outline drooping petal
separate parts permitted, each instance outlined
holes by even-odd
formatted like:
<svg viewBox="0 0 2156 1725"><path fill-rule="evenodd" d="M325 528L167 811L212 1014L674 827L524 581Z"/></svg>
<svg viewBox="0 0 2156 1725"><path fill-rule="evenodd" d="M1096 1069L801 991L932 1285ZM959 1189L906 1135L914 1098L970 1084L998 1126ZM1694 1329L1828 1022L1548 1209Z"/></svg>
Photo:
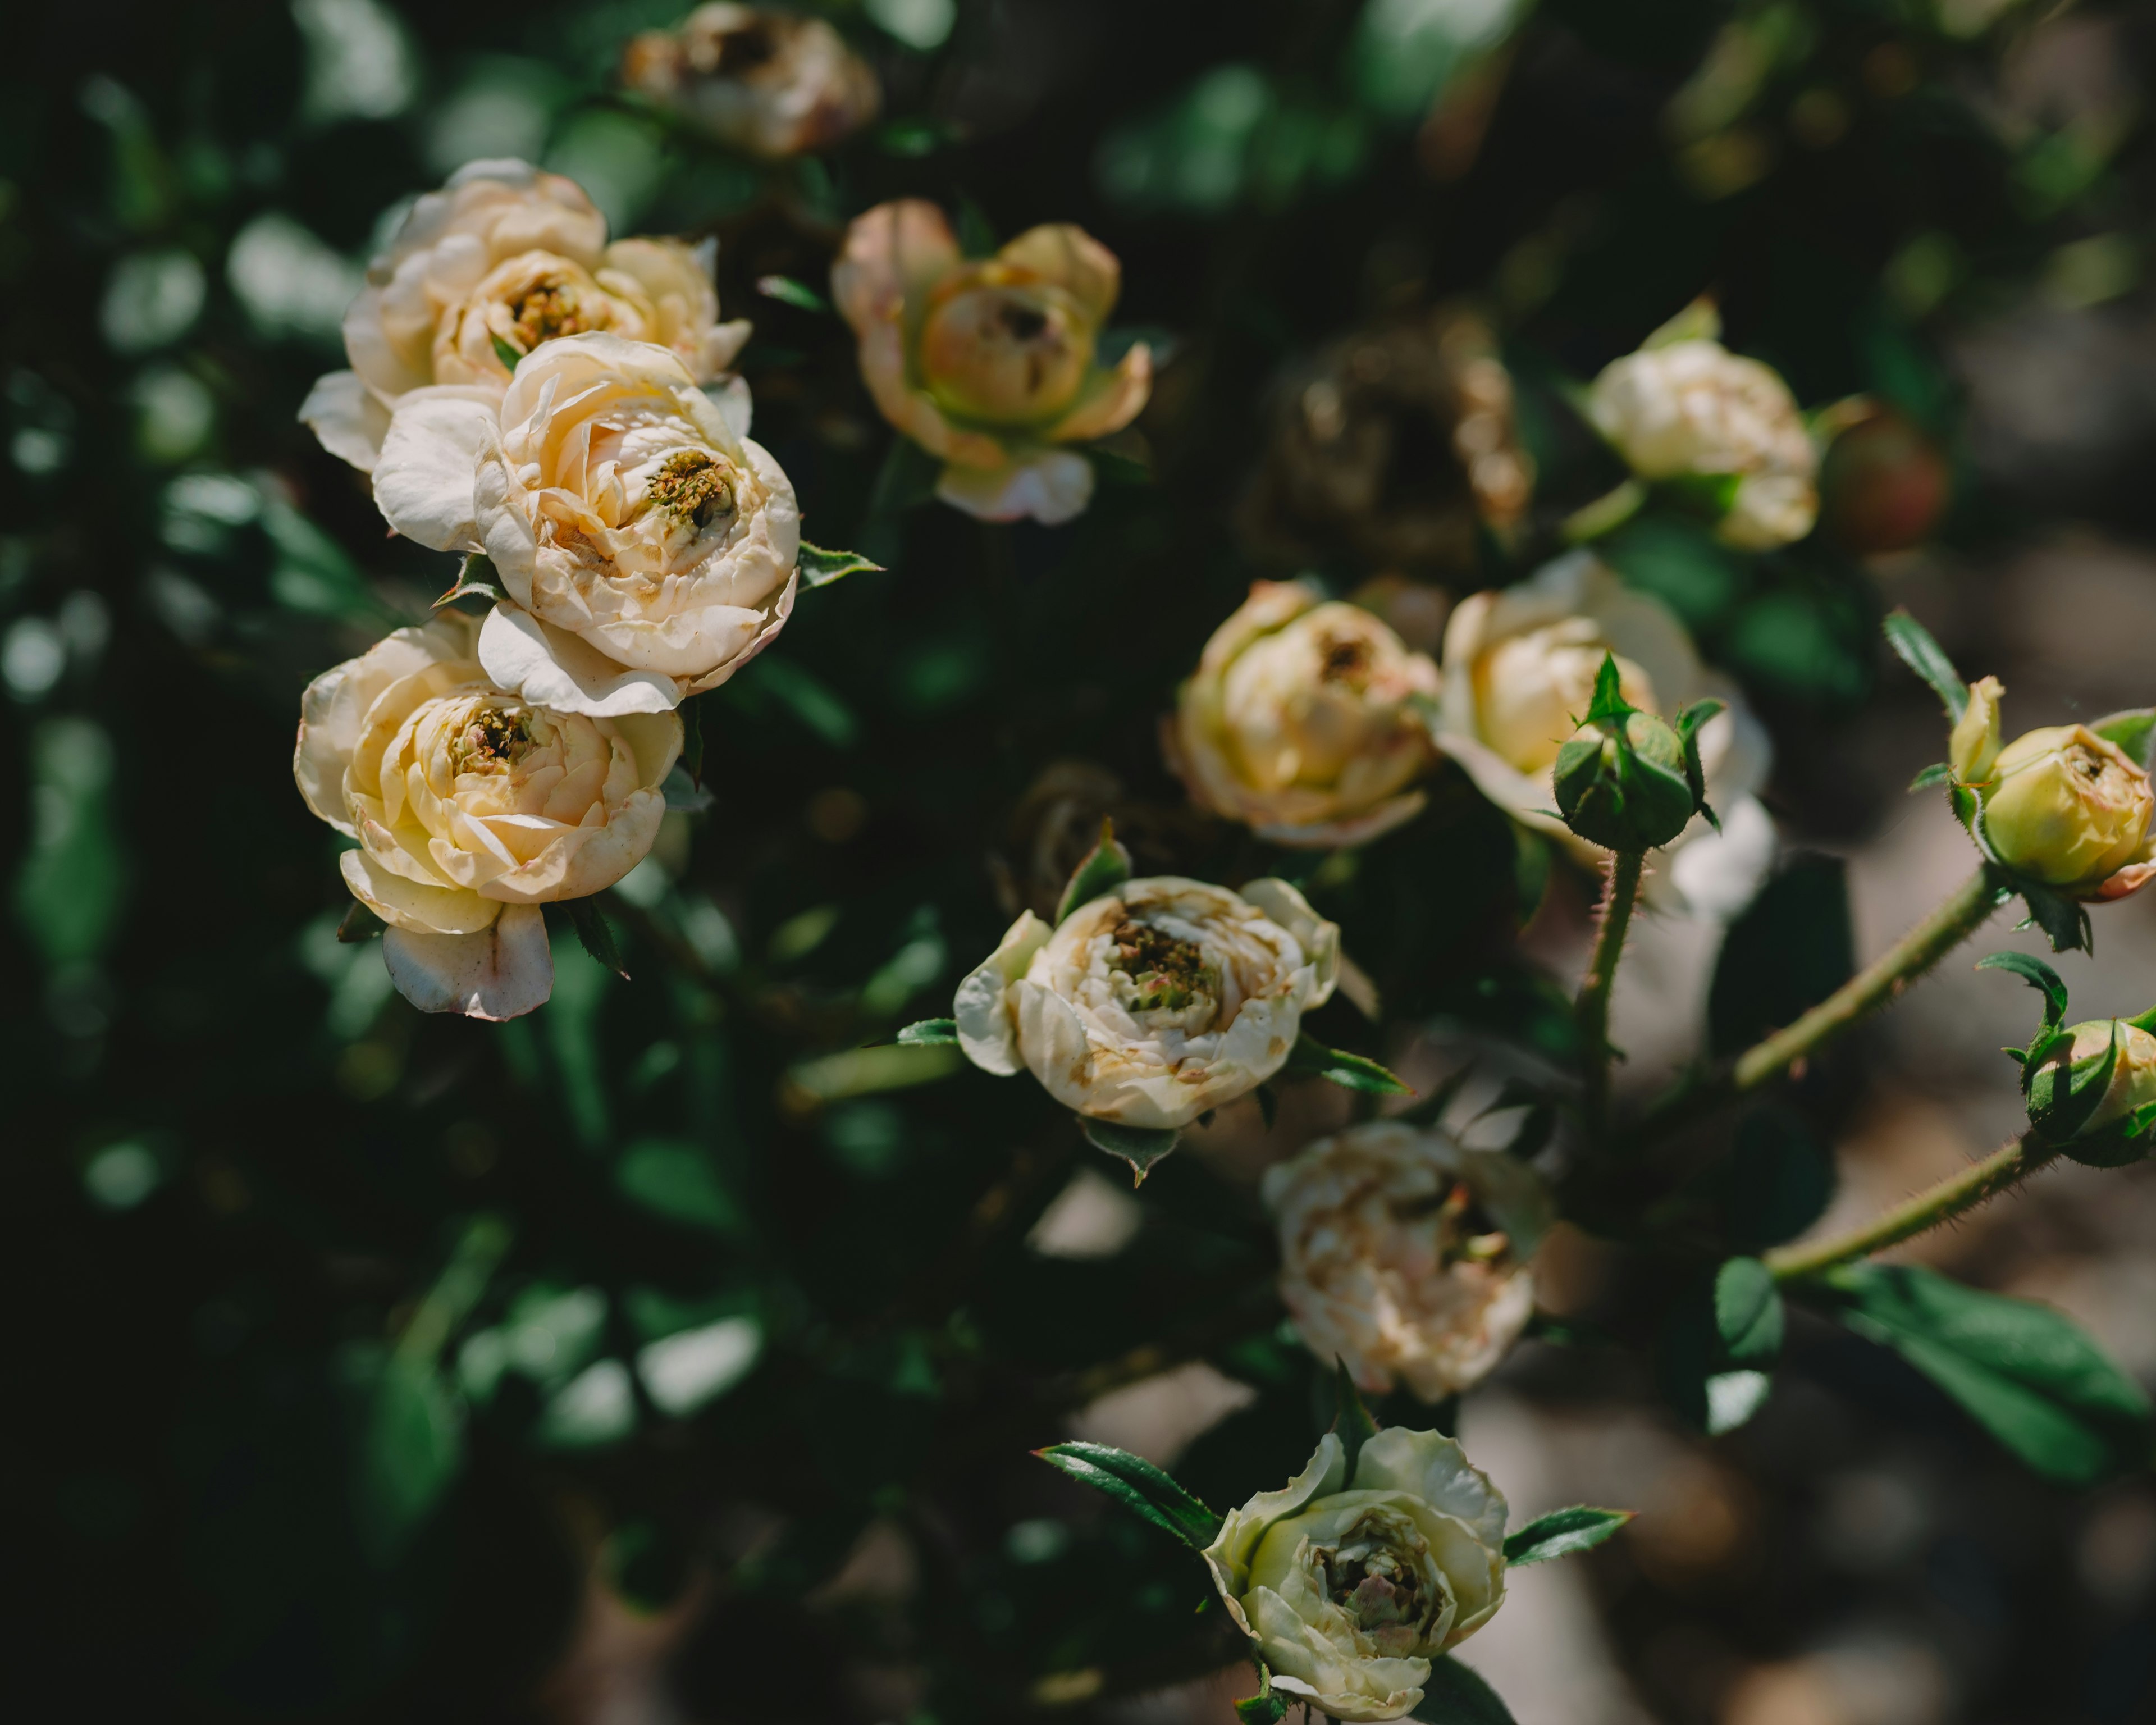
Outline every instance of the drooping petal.
<svg viewBox="0 0 2156 1725"><path fill-rule="evenodd" d="M943 501L982 520L1010 521L1030 517L1046 525L1058 525L1075 518L1088 506L1094 488L1094 470L1084 457L1065 449L1043 453L992 468L946 465L939 478L936 494Z"/></svg>
<svg viewBox="0 0 2156 1725"><path fill-rule="evenodd" d="M433 386L405 396L391 419L373 474L375 501L394 531L434 550L470 551L482 549L475 502L475 484L480 462L498 439L499 424L490 393L479 386Z"/></svg>
<svg viewBox="0 0 2156 1725"><path fill-rule="evenodd" d="M390 424L391 412L353 370L328 372L316 381L296 415L314 431L325 449L360 470L372 472Z"/></svg>
<svg viewBox="0 0 2156 1725"><path fill-rule="evenodd" d="M545 1003L551 994L554 971L543 914L536 906L511 906L484 932L463 935L422 933L393 927L382 936L384 960L397 989L420 1011L458 1014L494 1022L526 1014Z"/></svg>
<svg viewBox="0 0 2156 1725"><path fill-rule="evenodd" d="M1023 976L1034 953L1046 942L1053 931L1049 925L1027 910L1008 931L992 955L963 980L955 993L953 1010L961 1050L975 1065L998 1076L1012 1076L1022 1069L1015 1027L1007 996L1011 984Z"/></svg>
<svg viewBox="0 0 2156 1725"><path fill-rule="evenodd" d="M628 714L670 712L679 706L682 693L675 679L655 671L629 670L609 660L576 635L545 623L527 611L504 603L490 611L480 632L478 652L487 675L497 686L516 693L531 704L601 718Z"/></svg>
<svg viewBox="0 0 2156 1725"><path fill-rule="evenodd" d="M347 850L340 855L340 869L347 886L360 901L392 927L421 933L458 935L472 934L491 927L501 913L501 906L472 891L447 884L424 884L382 866L379 860L365 850Z"/></svg>

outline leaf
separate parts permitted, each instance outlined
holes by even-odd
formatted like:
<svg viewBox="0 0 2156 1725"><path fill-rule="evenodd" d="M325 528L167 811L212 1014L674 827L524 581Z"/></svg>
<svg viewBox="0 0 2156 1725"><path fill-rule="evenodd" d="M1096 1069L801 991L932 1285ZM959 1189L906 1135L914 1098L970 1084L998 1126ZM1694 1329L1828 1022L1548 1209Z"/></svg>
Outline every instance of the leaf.
<svg viewBox="0 0 2156 1725"><path fill-rule="evenodd" d="M1504 1540L1503 1553L1507 1566L1520 1567L1590 1549L1610 1538L1637 1513L1581 1505L1554 1511L1538 1517Z"/></svg>
<svg viewBox="0 0 2156 1725"><path fill-rule="evenodd" d="M2078 950L2092 952L2092 937L2087 911L2076 901L2044 885L2016 879L2014 890L2020 894L2030 915L2018 927L2038 927L2047 937L2055 953Z"/></svg>
<svg viewBox="0 0 2156 1725"><path fill-rule="evenodd" d="M1412 1089L1383 1065L1363 1056L1327 1048L1305 1033L1299 1035L1281 1072L1318 1076L1348 1090L1368 1095L1414 1095Z"/></svg>
<svg viewBox="0 0 2156 1725"><path fill-rule="evenodd" d="M1772 1363L1780 1353L1785 1322L1782 1300L1773 1275L1759 1260L1747 1256L1728 1259L1717 1273L1713 1296L1716 1325L1723 1355L1729 1362L1748 1366Z"/></svg>
<svg viewBox="0 0 2156 1725"><path fill-rule="evenodd" d="M958 1042L956 1021L951 1019L932 1019L911 1024L899 1030L895 1039L898 1044L908 1045L957 1045Z"/></svg>
<svg viewBox="0 0 2156 1725"><path fill-rule="evenodd" d="M1911 793L1953 783L1953 769L1947 762L1938 762L1924 768L1912 780L1907 788Z"/></svg>
<svg viewBox="0 0 2156 1725"><path fill-rule="evenodd" d="M496 334L490 336L495 355L509 371L514 372L525 354L500 335Z"/></svg>
<svg viewBox="0 0 2156 1725"><path fill-rule="evenodd" d="M799 544L798 565L803 586L810 588L822 588L854 573L883 572L885 566L851 551L824 549L803 541Z"/></svg>
<svg viewBox="0 0 2156 1725"><path fill-rule="evenodd" d="M1219 1532L1222 1519L1158 1467L1140 1457L1115 1447L1082 1441L1071 1441L1048 1446L1032 1453L1066 1475L1110 1497L1194 1549L1204 1549Z"/></svg>
<svg viewBox="0 0 2156 1725"><path fill-rule="evenodd" d="M342 1373L354 1399L353 1491L361 1537L368 1557L385 1569L405 1555L461 1471L465 1455L463 1408L430 1360L355 1343L341 1355Z"/></svg>
<svg viewBox="0 0 2156 1725"><path fill-rule="evenodd" d="M2068 989L2056 971L2040 959L2020 952L2005 951L1989 954L1977 963L1975 969L2005 971L2020 976L2045 996L2045 1024L2053 1028L2062 1023L2068 1004Z"/></svg>
<svg viewBox="0 0 2156 1725"><path fill-rule="evenodd" d="M2156 757L2156 708L2142 708L2115 713L2096 721L2088 726L2095 734L2115 744L2146 770Z"/></svg>
<svg viewBox="0 0 2156 1725"><path fill-rule="evenodd" d="M1103 818L1100 839L1078 865L1068 881L1057 906L1055 921L1058 926L1077 909L1115 890L1132 875L1133 864L1128 850L1114 837L1112 820Z"/></svg>
<svg viewBox="0 0 2156 1725"><path fill-rule="evenodd" d="M829 304L813 289L799 280L783 275L771 274L758 278L755 284L757 291L763 296L811 313L825 314L832 311Z"/></svg>
<svg viewBox="0 0 2156 1725"><path fill-rule="evenodd" d="M626 981L630 980L611 927L590 897L561 901L561 907L568 918L585 952L599 964Z"/></svg>
<svg viewBox="0 0 2156 1725"><path fill-rule="evenodd" d="M456 579L450 588L432 603L432 608L438 610L465 597L480 597L493 603L501 603L504 595L499 586L490 578L496 574L494 565L485 555L475 552L464 555Z"/></svg>
<svg viewBox="0 0 2156 1725"><path fill-rule="evenodd" d="M1336 1380L1337 1412L1332 1429L1340 1438L1346 1455L1342 1490L1352 1490L1360 1454L1367 1440L1376 1434L1377 1427L1344 1362L1336 1358Z"/></svg>
<svg viewBox="0 0 2156 1725"><path fill-rule="evenodd" d="M1512 1715L1500 1697L1478 1674L1448 1654L1432 1661L1430 1675L1424 1681L1424 1698L1409 1716L1425 1725L1517 1725Z"/></svg>
<svg viewBox="0 0 2156 1725"><path fill-rule="evenodd" d="M1708 1178L1721 1216L1723 1236L1732 1246L1748 1253L1779 1244L1802 1235L1824 1212L1833 1194L1835 1174L1832 1158L1801 1115L1784 1108L1765 1108L1748 1114L1737 1126L1732 1155Z"/></svg>
<svg viewBox="0 0 2156 1725"><path fill-rule="evenodd" d="M1967 686L1936 639L1907 611L1897 608L1883 620L1882 629L1892 650L1940 697L1950 720L1959 721L1969 700Z"/></svg>
<svg viewBox="0 0 2156 1725"><path fill-rule="evenodd" d="M1957 1403L2006 1449L2041 1476L2082 1486L2149 1463L2153 1415L2148 1397L2071 1319L2034 1302L1973 1290L1922 1269L1865 1264L1841 1268L1812 1285L1845 1328L1897 1352Z"/></svg>
<svg viewBox="0 0 2156 1725"><path fill-rule="evenodd" d="M614 1168L615 1186L630 1201L678 1224L727 1237L742 1237L746 1220L739 1205L721 1181L709 1156L693 1142L655 1137L631 1144Z"/></svg>
<svg viewBox="0 0 2156 1725"><path fill-rule="evenodd" d="M1840 986L1854 972L1854 950L1844 864L1835 857L1800 854L1789 859L1727 932L1708 999L1709 1048L1717 1057L1735 1054L1773 1029L1788 1024Z"/></svg>
<svg viewBox="0 0 2156 1725"><path fill-rule="evenodd" d="M1134 1170L1134 1184L1142 1184L1152 1166L1173 1151L1179 1140L1180 1130L1136 1128L1083 1116L1075 1116L1083 1136L1096 1147L1126 1161Z"/></svg>
<svg viewBox="0 0 2156 1725"><path fill-rule="evenodd" d="M1768 1373L1758 1368L1760 1358L1736 1358L1724 1337L1720 1280L1702 1276L1686 1287L1667 1313L1658 1339L1656 1363L1658 1380L1665 1398L1692 1425L1711 1435L1722 1435L1745 1424L1763 1403L1772 1385ZM1741 1325L1749 1311L1743 1301L1732 1298L1731 1322ZM1763 1341L1740 1327L1739 1340Z"/></svg>
<svg viewBox="0 0 2156 1725"><path fill-rule="evenodd" d="M1261 1659L1255 1663L1261 1686L1257 1694L1234 1702L1236 1717L1245 1725L1276 1725L1288 1711L1289 1701L1273 1691L1270 1671Z"/></svg>

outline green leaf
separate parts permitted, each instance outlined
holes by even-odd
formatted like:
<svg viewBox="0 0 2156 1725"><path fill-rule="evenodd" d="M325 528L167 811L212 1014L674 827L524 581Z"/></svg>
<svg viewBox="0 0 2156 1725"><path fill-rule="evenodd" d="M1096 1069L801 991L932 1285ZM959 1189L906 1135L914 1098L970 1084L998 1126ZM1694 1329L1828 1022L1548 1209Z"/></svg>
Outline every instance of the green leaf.
<svg viewBox="0 0 2156 1725"><path fill-rule="evenodd" d="M758 278L755 285L757 292L766 297L811 313L829 313L831 308L827 300L803 282L783 275L771 274Z"/></svg>
<svg viewBox="0 0 2156 1725"><path fill-rule="evenodd" d="M614 1168L615 1187L630 1201L675 1224L730 1238L742 1238L747 1228L741 1208L721 1180L708 1154L688 1141L653 1138L638 1141L626 1150Z"/></svg>
<svg viewBox="0 0 2156 1725"><path fill-rule="evenodd" d="M1383 1065L1365 1057L1325 1047L1305 1033L1301 1034L1281 1070L1286 1073L1320 1076L1346 1089L1368 1095L1414 1095L1412 1089Z"/></svg>
<svg viewBox="0 0 2156 1725"><path fill-rule="evenodd" d="M1117 1500L1141 1517L1195 1549L1204 1549L1219 1532L1222 1518L1153 1464L1118 1448L1073 1440L1034 1450L1034 1454L1065 1474Z"/></svg>
<svg viewBox="0 0 2156 1725"><path fill-rule="evenodd" d="M896 1038L897 1043L908 1045L957 1045L958 1042L956 1021L951 1019L932 1019L911 1024L899 1030Z"/></svg>
<svg viewBox="0 0 2156 1725"><path fill-rule="evenodd" d="M1867 1264L1845 1267L1810 1285L1845 1327L1897 1353L1955 1401L2005 1448L2041 1476L2082 1486L2149 1463L2153 1415L2147 1396L2071 1319L2035 1302L1975 1291L1919 1268Z"/></svg>
<svg viewBox="0 0 2156 1725"><path fill-rule="evenodd" d="M1424 1683L1424 1698L1409 1717L1427 1725L1516 1725L1512 1715L1498 1696L1478 1674L1448 1654L1432 1661L1430 1672Z"/></svg>
<svg viewBox="0 0 2156 1725"><path fill-rule="evenodd" d="M1691 1423L1710 1435L1721 1435L1745 1424L1765 1401L1772 1384L1759 1358L1736 1358L1725 1338L1720 1280L1702 1276L1686 1287L1669 1311L1657 1343L1656 1366L1664 1397ZM1747 1316L1741 1279L1732 1291L1730 1320L1737 1325Z"/></svg>
<svg viewBox="0 0 2156 1725"><path fill-rule="evenodd" d="M1083 1136L1097 1148L1126 1161L1134 1170L1134 1184L1142 1184L1152 1166L1174 1149L1180 1136L1180 1130L1136 1128L1082 1116L1076 1116Z"/></svg>
<svg viewBox="0 0 2156 1725"><path fill-rule="evenodd" d="M1332 1428L1340 1438L1346 1455L1342 1490L1353 1490L1358 1462L1365 1443L1378 1430L1343 1361L1336 1358L1335 1384L1337 1411Z"/></svg>
<svg viewBox="0 0 2156 1725"><path fill-rule="evenodd" d="M1508 1566L1519 1567L1588 1550L1611 1538L1635 1517L1635 1512L1614 1510L1583 1505L1563 1508L1538 1517L1504 1540L1503 1553Z"/></svg>
<svg viewBox="0 0 2156 1725"><path fill-rule="evenodd" d="M1103 818L1099 840L1081 861L1068 881L1058 905L1055 920L1058 926L1077 909L1111 892L1132 877L1133 865L1129 852L1114 836L1112 820Z"/></svg>
<svg viewBox="0 0 2156 1725"><path fill-rule="evenodd" d="M1723 1235L1732 1247L1753 1252L1795 1238L1818 1219L1831 1199L1835 1183L1834 1160L1803 1117L1789 1109L1771 1107L1753 1111L1738 1123L1731 1156L1707 1179L1720 1214Z"/></svg>
<svg viewBox="0 0 2156 1725"><path fill-rule="evenodd" d="M1770 1363L1779 1355L1785 1322L1782 1300L1773 1275L1760 1260L1748 1256L1728 1259L1717 1271L1713 1295L1716 1326L1725 1358L1744 1367Z"/></svg>
<svg viewBox="0 0 2156 1725"><path fill-rule="evenodd" d="M2096 734L2115 744L2146 770L2156 757L2156 708L2143 708L2112 714L2094 721L2088 727Z"/></svg>
<svg viewBox="0 0 2156 1725"><path fill-rule="evenodd" d="M2030 916L2016 927L2037 927L2046 935L2055 953L2078 950L2092 952L2092 932L2086 908L2078 901L2041 883L2016 879L2013 889L2021 896Z"/></svg>
<svg viewBox="0 0 2156 1725"><path fill-rule="evenodd" d="M1953 769L1948 763L1938 762L1924 768L1912 780L1907 788L1910 793L1953 783Z"/></svg>
<svg viewBox="0 0 2156 1725"><path fill-rule="evenodd" d="M1951 720L1959 721L1967 706L1969 696L1967 685L1932 635L1907 611L1897 608L1885 619L1881 627L1889 644L1898 656L1938 695Z"/></svg>
<svg viewBox="0 0 2156 1725"><path fill-rule="evenodd" d="M502 602L504 593L494 579L496 572L490 559L481 553L465 554L459 565L458 574L451 587L432 603L432 608L439 610L463 598L472 597L482 598L490 604Z"/></svg>
<svg viewBox="0 0 2156 1725"><path fill-rule="evenodd" d="M2055 1027L2062 1023L2068 1004L2068 990L2058 973L2039 958L2020 952L2006 951L1991 953L1978 962L1974 968L2005 971L2020 976L2044 995L2046 1002L2044 1018L2046 1025Z"/></svg>
<svg viewBox="0 0 2156 1725"><path fill-rule="evenodd" d="M353 1491L361 1538L369 1558L385 1569L405 1555L461 1471L465 1454L463 1407L430 1360L364 1344L352 1344L340 1358L342 1374L354 1402Z"/></svg>
<svg viewBox="0 0 2156 1725"><path fill-rule="evenodd" d="M591 898L578 898L562 901L583 949L598 963L626 981L630 979L611 927Z"/></svg>
<svg viewBox="0 0 2156 1725"><path fill-rule="evenodd" d="M811 589L827 586L850 574L883 572L885 566L851 551L824 549L803 540L799 546L798 565L802 585Z"/></svg>
<svg viewBox="0 0 2156 1725"><path fill-rule="evenodd" d="M491 336L492 347L495 355L503 365L513 373L522 358L526 357L523 352L497 334Z"/></svg>
<svg viewBox="0 0 2156 1725"><path fill-rule="evenodd" d="M1855 957L1844 864L1839 858L1800 854L1789 859L1727 932L1708 999L1709 1047L1717 1056L1732 1055L1775 1028L1788 1024L1840 986L1854 972Z"/></svg>

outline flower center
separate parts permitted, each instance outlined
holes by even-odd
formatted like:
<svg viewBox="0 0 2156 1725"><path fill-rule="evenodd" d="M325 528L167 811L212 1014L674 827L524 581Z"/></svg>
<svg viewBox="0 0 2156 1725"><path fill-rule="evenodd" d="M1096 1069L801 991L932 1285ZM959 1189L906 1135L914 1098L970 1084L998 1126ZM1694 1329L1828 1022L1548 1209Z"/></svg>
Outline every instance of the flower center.
<svg viewBox="0 0 2156 1725"><path fill-rule="evenodd" d="M519 343L526 353L548 340L599 327L604 321L596 321L586 316L577 287L563 275L541 278L509 305L512 327Z"/></svg>
<svg viewBox="0 0 2156 1725"><path fill-rule="evenodd" d="M1323 644L1321 675L1327 681L1358 681L1367 675L1374 656L1369 642L1356 636L1329 637Z"/></svg>
<svg viewBox="0 0 2156 1725"><path fill-rule="evenodd" d="M1337 1548L1317 1548L1312 1553L1322 1573L1327 1594L1387 1655L1401 1657L1419 1642L1435 1609L1417 1564L1389 1540L1384 1529L1367 1520L1357 1523Z"/></svg>
<svg viewBox="0 0 2156 1725"><path fill-rule="evenodd" d="M1177 938L1156 927L1126 918L1110 932L1115 950L1109 965L1132 979L1133 992L1128 1004L1132 1011L1180 1011L1199 997L1217 997L1218 977L1198 944Z"/></svg>
<svg viewBox="0 0 2156 1725"><path fill-rule="evenodd" d="M671 515L678 524L701 529L735 508L735 490L717 458L704 451L682 449L668 457L648 485L649 500Z"/></svg>
<svg viewBox="0 0 2156 1725"><path fill-rule="evenodd" d="M529 728L530 712L522 707L482 707L473 713L459 735L451 742L449 752L453 770L458 773L507 773L533 746Z"/></svg>

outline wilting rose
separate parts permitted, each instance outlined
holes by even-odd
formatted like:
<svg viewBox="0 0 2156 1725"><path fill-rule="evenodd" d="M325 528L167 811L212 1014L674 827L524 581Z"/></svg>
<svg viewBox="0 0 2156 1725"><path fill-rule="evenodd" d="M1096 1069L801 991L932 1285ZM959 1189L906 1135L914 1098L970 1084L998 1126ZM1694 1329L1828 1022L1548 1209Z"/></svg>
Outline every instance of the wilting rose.
<svg viewBox="0 0 2156 1725"><path fill-rule="evenodd" d="M1739 549L1765 550L1805 537L1816 519L1818 455L1792 394L1779 374L1758 362L1730 353L1713 339L1650 340L1649 346L1606 367L1592 387L1588 417L1638 475L1652 481L1727 480L1731 488L1721 504L1717 536Z"/></svg>
<svg viewBox="0 0 2156 1725"><path fill-rule="evenodd" d="M1383 1394L1403 1384L1421 1399L1433 1402L1472 1387L1493 1369L1516 1342L1534 1309L1529 1260L1554 1218L1548 1194L1535 1170L1506 1152L1466 1149L1444 1133L1378 1120L1320 1139L1266 1173L1261 1192L1280 1230L1281 1296L1305 1343L1322 1361L1342 1360L1362 1390Z"/></svg>
<svg viewBox="0 0 2156 1725"><path fill-rule="evenodd" d="M402 629L313 680L305 695L293 767L310 809L360 845L342 854L340 866L351 892L385 922L384 957L398 988L420 1009L504 1019L535 1009L551 993L552 968L541 904L593 895L619 880L650 850L665 809L660 784L680 752L683 727L672 713L597 718L532 706L493 684L478 661L475 619L447 612L424 627Z"/></svg>
<svg viewBox="0 0 2156 1725"><path fill-rule="evenodd" d="M1260 1493L1229 1515L1204 1555L1229 1615L1257 1643L1276 1689L1307 1702L1313 1712L1351 1722L1402 1718L1420 1702L1432 1661L1489 1621L1504 1599L1506 1500L1450 1437L1391 1426L1363 1444L1351 1480L1341 1439L1327 1432L1305 1471L1281 1490Z"/></svg>
<svg viewBox="0 0 2156 1725"><path fill-rule="evenodd" d="M574 182L515 160L474 162L457 172L441 191L422 196L368 271L367 285L346 314L343 335L352 369L318 379L300 412L329 450L365 470L375 467L393 410L411 392L433 385L457 385L500 396L516 362L545 341L593 331L666 347L702 385L718 382L751 332L746 321L720 324L713 276L716 243L692 248L676 239L635 239L606 244L606 220Z"/></svg>
<svg viewBox="0 0 2156 1725"><path fill-rule="evenodd" d="M1059 1102L1082 1115L1140 1129L1176 1129L1253 1090L1281 1068L1296 1043L1302 1013L1330 999L1339 972L1338 928L1317 916L1293 886L1270 877L1247 884L1240 893L1178 876L1132 879L1051 927L1029 911L1022 914L992 956L961 983L953 1005L961 1047L975 1065L1003 1076L1028 1069Z"/></svg>
<svg viewBox="0 0 2156 1725"><path fill-rule="evenodd" d="M874 119L881 104L876 76L829 23L819 18L715 0L694 10L675 29L641 33L630 39L623 54L622 84L723 144L750 154L775 159L827 149Z"/></svg>
<svg viewBox="0 0 2156 1725"><path fill-rule="evenodd" d="M1378 566L1471 570L1481 529L1508 530L1523 516L1532 493L1533 464L1517 439L1513 386L1488 326L1478 317L1455 308L1445 308L1358 331L1291 372L1280 393L1268 453L1242 511L1245 536L1260 556L1297 560L1333 555L1342 544Z"/></svg>
<svg viewBox="0 0 2156 1725"><path fill-rule="evenodd" d="M375 475L375 499L394 529L436 549L485 552L511 602L488 619L480 655L497 682L542 705L594 714L664 711L725 680L775 637L790 614L798 580L798 511L790 481L764 449L738 436L672 352L606 334L554 341L521 362L500 405L453 388L418 392L399 407Z"/></svg>
<svg viewBox="0 0 2156 1725"><path fill-rule="evenodd" d="M1449 620L1445 637L1437 743L1470 774L1483 793L1518 820L1578 845L1556 815L1551 769L1590 706L1595 675L1607 652L1617 657L1622 695L1630 704L1650 713L1675 713L1703 698L1717 698L1727 704L1697 734L1707 801L1724 819L1764 781L1770 761L1770 744L1734 684L1702 666L1681 624L1660 601L1632 589L1587 552L1574 552L1548 565L1524 583L1463 599ZM1695 840L1707 824L1702 817L1686 830Z"/></svg>
<svg viewBox="0 0 2156 1725"><path fill-rule="evenodd" d="M2078 897L2106 900L2125 896L2156 875L2149 828L2156 804L2148 774L2120 748L2082 725L2045 728L2026 733L1999 752L1988 778L1978 789L1982 829L1994 854L2012 870Z"/></svg>
<svg viewBox="0 0 2156 1725"><path fill-rule="evenodd" d="M880 412L896 428L944 463L937 494L955 506L986 519L1065 521L1086 508L1094 484L1090 464L1064 445L1099 439L1127 425L1144 406L1151 387L1151 356L1145 344L1134 344L1111 371L1096 362L1096 341L1120 290L1120 266L1113 254L1072 224L1036 226L984 259L966 260L941 209L916 199L877 205L853 222L831 275L834 301L857 335L861 374Z"/></svg>
<svg viewBox="0 0 2156 1725"><path fill-rule="evenodd" d="M1384 622L1356 605L1326 600L1306 583L1261 582L1213 635L1163 732L1168 759L1198 803L1284 845L1323 848L1363 843L1414 817L1426 800L1411 784L1437 757L1430 737L1440 685L1437 667L1427 656L1410 651Z"/></svg>

